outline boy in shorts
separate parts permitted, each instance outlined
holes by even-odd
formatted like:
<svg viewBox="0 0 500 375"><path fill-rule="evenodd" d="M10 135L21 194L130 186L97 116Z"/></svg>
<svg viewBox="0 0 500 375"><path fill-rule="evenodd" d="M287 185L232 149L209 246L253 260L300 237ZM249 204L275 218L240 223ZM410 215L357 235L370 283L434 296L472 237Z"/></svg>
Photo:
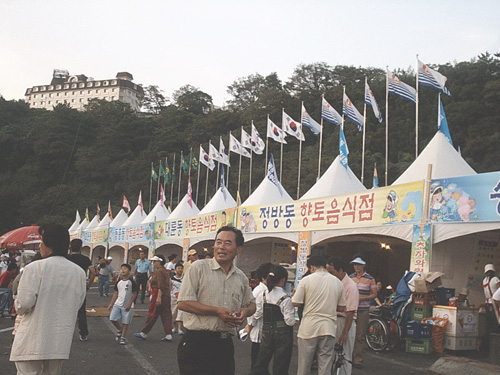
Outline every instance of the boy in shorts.
<svg viewBox="0 0 500 375"><path fill-rule="evenodd" d="M120 276L115 285L115 291L107 310L110 311L110 320L117 329L116 338L121 346L126 344L125 337L128 327L132 320L133 313L132 306L138 292L138 287L134 280L130 277L131 267L129 264L122 264L120 268Z"/></svg>

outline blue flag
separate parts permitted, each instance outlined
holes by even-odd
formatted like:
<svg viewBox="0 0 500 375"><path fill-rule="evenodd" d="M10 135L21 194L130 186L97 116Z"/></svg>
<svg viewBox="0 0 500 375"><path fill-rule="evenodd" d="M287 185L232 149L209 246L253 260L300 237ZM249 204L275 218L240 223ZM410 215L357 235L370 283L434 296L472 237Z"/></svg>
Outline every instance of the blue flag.
<svg viewBox="0 0 500 375"><path fill-rule="evenodd" d="M378 175L376 163L374 163L373 181L373 188L378 188L379 186L378 179Z"/></svg>
<svg viewBox="0 0 500 375"><path fill-rule="evenodd" d="M224 199L227 199L227 192L225 184L225 169L224 165L221 165L222 169L221 167L220 185L220 187L224 197Z"/></svg>
<svg viewBox="0 0 500 375"><path fill-rule="evenodd" d="M399 79L394 73L387 71L388 93L395 95L407 100L416 104L416 90L412 87L401 81Z"/></svg>
<svg viewBox="0 0 500 375"><path fill-rule="evenodd" d="M318 135L321 131L321 125L314 120L308 113L306 110L304 105L302 105L302 125L303 125L309 128L313 133L313 134Z"/></svg>
<svg viewBox="0 0 500 375"><path fill-rule="evenodd" d="M338 112L323 98L322 99L322 112L321 117L329 122L330 122L336 125L341 126L342 122L342 118Z"/></svg>
<svg viewBox="0 0 500 375"><path fill-rule="evenodd" d="M418 84L421 85L432 87L446 94L451 96L450 92L445 86L447 79L444 75L430 68L425 64L418 60Z"/></svg>
<svg viewBox="0 0 500 375"><path fill-rule="evenodd" d="M281 195L282 195L281 187L279 182L278 179L275 167L273 155L272 153L268 162L267 175L267 177L278 189Z"/></svg>
<svg viewBox="0 0 500 375"><path fill-rule="evenodd" d="M441 131L448 139L451 145L453 145L453 144L449 130L447 120L445 114L443 105L441 101L439 101L440 103L440 113L438 127L439 131Z"/></svg>
<svg viewBox="0 0 500 375"><path fill-rule="evenodd" d="M348 167L348 156L349 152L342 127L340 127L339 140L339 151L340 161L343 166L347 169Z"/></svg>
<svg viewBox="0 0 500 375"><path fill-rule="evenodd" d="M363 126L363 122L364 118L363 117L353 104L345 93L344 92L343 99L343 113L346 117L352 121L358 126L358 130L362 132Z"/></svg>
<svg viewBox="0 0 500 375"><path fill-rule="evenodd" d="M377 103L373 94L368 84L369 83L366 83L365 88L365 102L366 104L371 106L373 110L374 114L379 122L380 124L383 120L382 115L380 111Z"/></svg>

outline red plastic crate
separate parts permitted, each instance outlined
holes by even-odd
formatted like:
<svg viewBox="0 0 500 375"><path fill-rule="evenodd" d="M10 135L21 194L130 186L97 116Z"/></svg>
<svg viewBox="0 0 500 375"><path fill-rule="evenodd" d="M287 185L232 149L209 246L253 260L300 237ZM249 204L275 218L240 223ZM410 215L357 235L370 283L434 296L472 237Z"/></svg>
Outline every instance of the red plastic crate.
<svg viewBox="0 0 500 375"><path fill-rule="evenodd" d="M414 306L430 306L437 305L439 301L439 294L435 292L426 292L428 293L420 292L414 292L412 295L412 301Z"/></svg>

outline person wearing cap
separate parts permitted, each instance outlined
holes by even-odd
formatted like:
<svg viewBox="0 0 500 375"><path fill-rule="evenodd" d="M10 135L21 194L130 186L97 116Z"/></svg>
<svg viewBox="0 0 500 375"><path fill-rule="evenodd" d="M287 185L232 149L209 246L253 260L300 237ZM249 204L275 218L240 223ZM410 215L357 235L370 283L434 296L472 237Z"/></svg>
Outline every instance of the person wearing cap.
<svg viewBox="0 0 500 375"><path fill-rule="evenodd" d="M470 306L467 296L468 298L468 289L467 287L463 287L460 291L456 302L458 308L459 307L468 307Z"/></svg>
<svg viewBox="0 0 500 375"><path fill-rule="evenodd" d="M109 292L110 278L113 273L113 269L111 265L113 259L110 255L104 260L102 258L98 268L98 289L100 297L107 297Z"/></svg>
<svg viewBox="0 0 500 375"><path fill-rule="evenodd" d="M355 272L348 276L356 283L359 294L359 303L357 312L356 329L356 334L353 355L353 366L356 368L362 368L364 359L364 351L366 340L366 335L369 319L369 313L370 301L374 299L377 295L376 283L374 277L369 274L365 271L366 267L366 261L361 256L357 256L350 262L353 266Z"/></svg>
<svg viewBox="0 0 500 375"><path fill-rule="evenodd" d="M485 297L485 305L487 316L487 321L488 333L496 333L498 330L498 323L495 312L494 305L493 295L500 289L500 280L495 274L496 271L493 264L486 264L484 269L485 277L482 284L483 289Z"/></svg>
<svg viewBox="0 0 500 375"><path fill-rule="evenodd" d="M145 340L159 317L160 317L163 325L165 336L160 340L163 342L172 342L172 322L171 299L171 278L170 271L165 268L164 266L166 262L165 258L161 253L149 259L153 264L155 271L150 281L151 292L150 303L145 324L140 333L134 333L134 336L140 339Z"/></svg>
<svg viewBox="0 0 500 375"><path fill-rule="evenodd" d="M142 304L144 303L148 280L153 270L153 266L151 262L147 258L146 260L145 251L141 249L139 252L139 257L134 264L135 274L135 280L141 291L140 298Z"/></svg>
<svg viewBox="0 0 500 375"><path fill-rule="evenodd" d="M197 251L194 249L190 249L188 252L188 261L184 263L183 277L185 274L186 276L187 271L192 264L199 259Z"/></svg>
<svg viewBox="0 0 500 375"><path fill-rule="evenodd" d="M178 299L178 308L183 311L183 320L185 332L179 344L177 355L180 375L197 375L201 374L214 375L233 375L235 371L234 348L231 336L237 335L237 329L245 322L247 317L254 314L256 307L247 276L232 263L237 255L243 250L244 238L241 231L231 226L223 226L217 232L214 245L214 258L196 261L190 266L189 271L185 274ZM203 356L193 357L197 353L203 353Z"/></svg>
<svg viewBox="0 0 500 375"><path fill-rule="evenodd" d="M9 261L9 257L7 254L3 254L1 255L0 268L0 275L7 270L8 264L9 264L8 259Z"/></svg>

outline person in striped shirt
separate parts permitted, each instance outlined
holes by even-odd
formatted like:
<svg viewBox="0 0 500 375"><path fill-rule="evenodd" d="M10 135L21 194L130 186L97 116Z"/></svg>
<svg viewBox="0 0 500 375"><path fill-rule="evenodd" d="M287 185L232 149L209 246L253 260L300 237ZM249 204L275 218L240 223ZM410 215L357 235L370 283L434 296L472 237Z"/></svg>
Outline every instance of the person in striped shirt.
<svg viewBox="0 0 500 375"><path fill-rule="evenodd" d="M357 312L356 329L356 334L353 352L353 366L356 368L361 368L363 367L365 339L369 318L369 311L370 303L377 295L376 285L374 277L366 272L366 261L361 256L357 256L350 262L353 266L355 272L348 276L356 283L359 293L359 303Z"/></svg>

